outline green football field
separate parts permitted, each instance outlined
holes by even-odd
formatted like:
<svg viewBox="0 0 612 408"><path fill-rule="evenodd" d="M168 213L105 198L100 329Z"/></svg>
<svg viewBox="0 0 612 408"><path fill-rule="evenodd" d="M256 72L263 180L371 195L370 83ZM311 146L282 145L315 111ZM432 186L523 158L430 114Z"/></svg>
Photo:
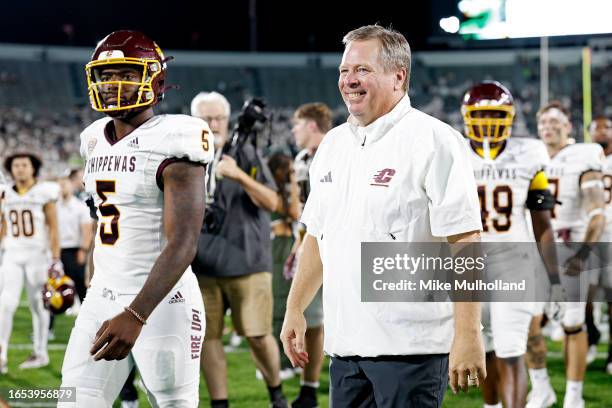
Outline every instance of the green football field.
<svg viewBox="0 0 612 408"><path fill-rule="evenodd" d="M24 297L15 317L9 352L9 375L0 376L0 388L6 393L7 389L59 387L61 367L67 341L74 318L62 315L57 318L55 329L56 339L50 342L50 365L42 369L22 371L18 369L18 365L25 360L31 351L30 341L31 325L30 314ZM240 348L228 354L228 362L230 401L232 407L266 407L268 402L266 388L263 382L256 380L254 367L247 348ZM587 408L612 408L612 377L603 372L605 361L602 356L605 350L604 346L600 345L600 356L589 368L584 388L584 396ZM548 343L552 355L549 360L549 370L559 401L558 407L561 407L565 384L560 343ZM476 389L466 394L455 395L449 390L443 406L461 408L482 407L480 395ZM321 378L319 401L321 407L328 407L328 382L327 369L325 368ZM299 379L295 378L283 383L284 392L290 401L296 396L299 389ZM200 407L209 407L208 394L202 377L200 385ZM149 405L143 392L139 390L141 407L148 407ZM38 405L20 405L33 407Z"/></svg>

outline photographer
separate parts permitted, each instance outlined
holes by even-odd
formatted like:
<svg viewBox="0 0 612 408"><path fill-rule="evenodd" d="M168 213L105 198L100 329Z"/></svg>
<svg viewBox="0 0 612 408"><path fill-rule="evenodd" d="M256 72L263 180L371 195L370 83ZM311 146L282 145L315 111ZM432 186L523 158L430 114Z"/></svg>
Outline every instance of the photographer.
<svg viewBox="0 0 612 408"><path fill-rule="evenodd" d="M256 101L245 104L232 139L228 140L228 122L231 108L225 97L215 92L198 94L191 103L191 114L207 121L214 135L216 157L208 177L207 192L209 198L206 218L198 246L198 254L193 266L198 278L204 299L206 315L206 330L202 353L202 367L213 407L228 407L227 366L222 340L225 310L230 307L233 324L238 334L246 337L256 366L262 373L268 387L272 407L287 407L286 401L282 391L279 375L279 349L272 332L272 270L269 211L277 209L278 199L274 180L269 169L250 140L254 123L266 121L262 114L263 104Z"/></svg>

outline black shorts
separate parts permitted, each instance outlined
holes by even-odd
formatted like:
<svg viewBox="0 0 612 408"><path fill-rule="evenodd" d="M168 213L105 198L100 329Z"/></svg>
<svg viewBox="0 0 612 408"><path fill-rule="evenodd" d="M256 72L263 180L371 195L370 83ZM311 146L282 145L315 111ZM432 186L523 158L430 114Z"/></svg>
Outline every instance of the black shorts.
<svg viewBox="0 0 612 408"><path fill-rule="evenodd" d="M442 401L448 385L448 354L436 354L432 355L363 357L332 357L330 365L330 408L358 407L363 408L371 407L384 408L438 408L442 406Z"/></svg>

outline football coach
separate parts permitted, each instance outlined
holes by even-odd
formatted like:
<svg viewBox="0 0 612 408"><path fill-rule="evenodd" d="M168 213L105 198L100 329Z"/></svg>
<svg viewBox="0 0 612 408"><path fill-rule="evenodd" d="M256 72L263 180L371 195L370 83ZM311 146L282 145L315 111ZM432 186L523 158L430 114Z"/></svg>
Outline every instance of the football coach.
<svg viewBox="0 0 612 408"><path fill-rule="evenodd" d="M484 350L480 330L480 304L476 302L439 303L361 302L361 242L438 242L463 243L480 242L481 222L477 190L466 146L461 135L449 126L411 107L408 91L411 54L406 38L397 31L374 25L351 30L343 39L345 49L339 69L339 90L350 114L348 122L333 129L324 137L310 168L311 190L301 220L307 227L302 254L289 296L281 338L285 352L295 366L303 366L309 360L303 346L306 324L303 313L322 283L325 333L324 350L330 357L330 407L440 407L449 381L453 391L477 385L486 377Z"/></svg>

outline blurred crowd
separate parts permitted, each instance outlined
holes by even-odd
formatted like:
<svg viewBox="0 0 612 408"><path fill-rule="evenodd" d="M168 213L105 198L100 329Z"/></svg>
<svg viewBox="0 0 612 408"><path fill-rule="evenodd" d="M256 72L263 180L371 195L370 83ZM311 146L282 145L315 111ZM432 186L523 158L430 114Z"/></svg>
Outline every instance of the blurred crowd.
<svg viewBox="0 0 612 408"><path fill-rule="evenodd" d="M463 124L459 108L461 99L467 89L476 82L486 79L498 80L508 85L515 98L517 112L513 132L516 137L535 137L535 113L540 103L540 75L538 58L524 58L517 59L517 66L481 69L469 66L459 67L428 67L415 61L409 94L414 106L462 131ZM50 107L45 111L36 111L27 107L12 107L0 106L0 151L3 157L17 150L35 152L44 160L43 177L62 175L66 169L80 165L78 136L81 130L100 116L85 105L67 109ZM581 129L583 123L581 72L579 65L557 65L550 66L550 99L560 99L565 106L570 108L576 129ZM296 106L275 106L270 108L272 120L260 133L260 145L265 156L281 151L295 155L297 151L290 132L292 114ZM612 96L606 90L612 88L612 72L603 68L592 68L592 115L601 114L610 116L612 112ZM348 115L343 103L336 106L331 105L333 126L342 123ZM0 74L0 87L18 80L17 74L2 70ZM240 111L234 108L229 122L233 124ZM580 142L581 136L578 131L574 135ZM188 107L184 106L182 110L187 113ZM186 88L180 93L188 93Z"/></svg>
<svg viewBox="0 0 612 408"><path fill-rule="evenodd" d="M79 135L82 129L98 117L90 108L83 109L77 108L62 112L46 112L35 114L26 109L0 107L0 149L3 158L15 152L29 152L38 154L43 161L42 178L63 175L67 169L79 166L81 162L79 155Z"/></svg>

